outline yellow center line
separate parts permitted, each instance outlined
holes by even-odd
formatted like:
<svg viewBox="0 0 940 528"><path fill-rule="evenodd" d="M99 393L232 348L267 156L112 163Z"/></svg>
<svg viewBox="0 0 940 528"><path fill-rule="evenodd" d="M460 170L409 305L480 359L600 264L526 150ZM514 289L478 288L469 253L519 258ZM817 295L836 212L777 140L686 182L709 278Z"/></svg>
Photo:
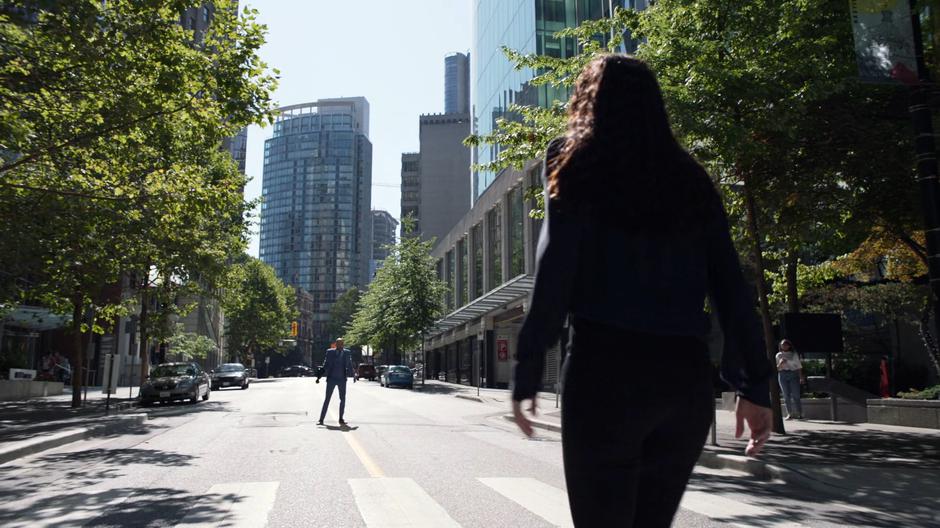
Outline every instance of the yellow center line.
<svg viewBox="0 0 940 528"><path fill-rule="evenodd" d="M386 476L384 472L381 468L369 454L355 436L351 430L343 430L342 435L372 478L383 478ZM327 412L332 420L338 420L332 409Z"/></svg>

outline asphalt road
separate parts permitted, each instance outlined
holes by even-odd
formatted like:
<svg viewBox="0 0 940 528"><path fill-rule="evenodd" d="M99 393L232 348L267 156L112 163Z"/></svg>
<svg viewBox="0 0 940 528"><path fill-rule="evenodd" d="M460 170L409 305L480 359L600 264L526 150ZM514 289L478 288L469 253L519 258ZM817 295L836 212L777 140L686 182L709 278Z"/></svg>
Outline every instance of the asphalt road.
<svg viewBox="0 0 940 528"><path fill-rule="evenodd" d="M210 401L153 408L144 427L111 437L86 440L0 466L0 526L212 526L447 527L525 527L570 526L562 467L560 436L542 431L536 440L525 439L502 416L506 409L455 397L446 385L429 386L424 390L385 389L373 382L349 383L346 418L350 428L337 427L338 400L335 394L326 428L316 425L325 385L310 378L256 380L248 390L213 391ZM758 526L763 527L892 526L880 513L776 483L756 482L738 473L697 469L674 525L680 527Z"/></svg>

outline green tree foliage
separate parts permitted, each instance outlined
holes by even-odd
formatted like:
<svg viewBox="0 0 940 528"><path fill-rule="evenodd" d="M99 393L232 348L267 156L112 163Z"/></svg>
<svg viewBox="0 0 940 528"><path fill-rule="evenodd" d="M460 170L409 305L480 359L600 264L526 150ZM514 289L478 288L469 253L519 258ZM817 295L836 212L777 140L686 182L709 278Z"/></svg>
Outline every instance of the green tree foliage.
<svg viewBox="0 0 940 528"><path fill-rule="evenodd" d="M421 334L432 326L443 314L443 297L446 287L437 277L433 258L430 254L432 241L421 241L419 237L405 236L394 247L360 301L356 312L346 332L347 343L369 345L376 349L384 348L394 354L417 347L421 342ZM409 233L414 227L414 218L406 217L402 223L404 233Z"/></svg>
<svg viewBox="0 0 940 528"><path fill-rule="evenodd" d="M329 314L329 322L327 328L328 334L331 340L343 336L343 333L353 319L357 309L358 304L362 295L359 289L355 287L351 287L336 299L335 303L331 306Z"/></svg>
<svg viewBox="0 0 940 528"><path fill-rule="evenodd" d="M178 355L181 361L186 361L204 359L211 353L215 352L217 348L216 344L208 337L190 332L184 332L181 325L177 325L176 332L173 336L166 340L171 354Z"/></svg>
<svg viewBox="0 0 940 528"><path fill-rule="evenodd" d="M223 297L223 309L226 315L225 325L228 340L229 354L247 364L254 353L274 351L280 351L280 341L288 337L290 330L290 324L297 316L294 300L294 290L277 278L273 269L256 258L245 257L244 261L234 266L231 282Z"/></svg>
<svg viewBox="0 0 940 528"><path fill-rule="evenodd" d="M239 17L231 0L217 0L209 31L197 35L178 24L183 8L202 6L197 0L110 1L80 0L73 2L6 2L0 11L0 245L0 304L30 301L72 314L76 379L82 379L81 332L94 330L96 321L111 319L120 312L125 299L112 291L124 276L134 276L142 290L140 327L145 344L150 325L146 314L156 293L158 307L171 305L175 285L197 283L215 288L230 255L240 253L245 245L245 212L251 207L241 198L245 180L220 144L246 125L268 121L274 80L257 56L265 32L248 9ZM76 384L72 404L79 404L80 384Z"/></svg>

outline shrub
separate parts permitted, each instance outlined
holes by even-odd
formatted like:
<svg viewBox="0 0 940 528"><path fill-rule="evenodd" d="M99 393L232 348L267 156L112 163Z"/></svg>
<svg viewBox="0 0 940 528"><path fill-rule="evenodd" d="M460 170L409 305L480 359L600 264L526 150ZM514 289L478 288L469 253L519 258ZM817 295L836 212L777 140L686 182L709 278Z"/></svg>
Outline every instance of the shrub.
<svg viewBox="0 0 940 528"><path fill-rule="evenodd" d="M905 399L914 399L933 400L940 399L940 385L934 385L936 386L929 387L919 391L913 389L908 392L899 392L897 397Z"/></svg>

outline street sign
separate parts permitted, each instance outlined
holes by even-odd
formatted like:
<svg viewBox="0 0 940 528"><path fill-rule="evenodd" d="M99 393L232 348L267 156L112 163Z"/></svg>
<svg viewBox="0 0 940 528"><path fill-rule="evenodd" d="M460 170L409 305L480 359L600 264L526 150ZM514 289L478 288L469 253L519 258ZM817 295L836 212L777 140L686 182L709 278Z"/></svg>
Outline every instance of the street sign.
<svg viewBox="0 0 940 528"><path fill-rule="evenodd" d="M121 356L118 354L105 354L104 357L103 380L103 390L110 394L114 394L116 393L120 370L120 360Z"/></svg>
<svg viewBox="0 0 940 528"><path fill-rule="evenodd" d="M902 79L906 76L913 75L915 79L918 71L910 6L910 0L850 0L850 9L854 36L855 50L860 80L867 82L891 82Z"/></svg>
<svg viewBox="0 0 940 528"><path fill-rule="evenodd" d="M508 361L509 357L508 340L503 339L499 339L496 341L497 349L497 359L500 361Z"/></svg>

